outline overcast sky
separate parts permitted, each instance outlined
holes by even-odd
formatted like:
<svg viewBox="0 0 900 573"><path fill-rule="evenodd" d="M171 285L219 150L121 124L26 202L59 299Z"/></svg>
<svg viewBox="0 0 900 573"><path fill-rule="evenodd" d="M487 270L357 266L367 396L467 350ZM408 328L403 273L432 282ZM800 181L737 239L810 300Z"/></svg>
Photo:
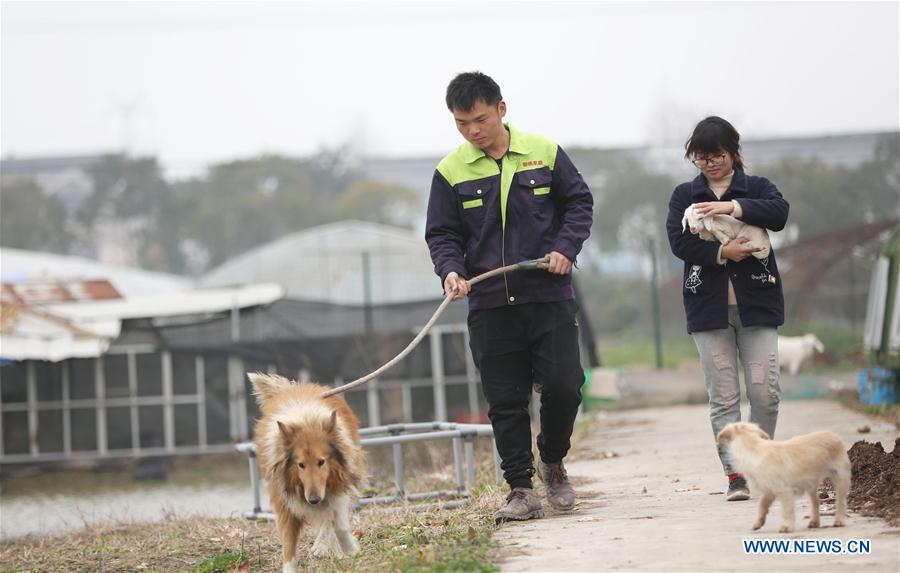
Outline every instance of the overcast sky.
<svg viewBox="0 0 900 573"><path fill-rule="evenodd" d="M565 145L626 146L685 139L696 121L713 112L732 120L745 137L829 134L898 129L898 40L898 2L796 3L609 3L605 2L389 3L75 3L2 2L2 155L18 157L125 150L158 156L170 171L195 170L209 163L268 152L302 155L347 142L368 155L415 156L444 154L461 141L442 100L446 84L456 72L480 69L498 80L508 104L508 118L523 129L545 134Z"/></svg>

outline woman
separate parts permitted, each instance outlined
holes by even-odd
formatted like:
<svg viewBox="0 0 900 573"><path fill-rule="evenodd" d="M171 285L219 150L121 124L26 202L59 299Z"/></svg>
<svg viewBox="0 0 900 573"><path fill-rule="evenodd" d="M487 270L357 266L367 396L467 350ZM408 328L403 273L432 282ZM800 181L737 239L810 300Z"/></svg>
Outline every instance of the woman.
<svg viewBox="0 0 900 573"><path fill-rule="evenodd" d="M774 231L780 231L786 223L790 207L774 184L765 178L746 174L740 151L740 135L730 123L713 115L699 122L685 145L686 155L700 171L697 177L676 187L671 197L666 226L671 249L676 256L684 261L683 296L688 329L698 349L708 391L711 423L714 437L727 423L741 421L738 357L743 368L747 394L750 402L750 419L774 438L780 397L777 329L784 321L783 293L774 251L764 260L757 259L742 237L725 245L704 240L683 230L681 221L686 208L693 204L699 216L730 215L746 223ZM734 470L723 445L717 450L729 481L727 501L738 501L750 498L746 480Z"/></svg>

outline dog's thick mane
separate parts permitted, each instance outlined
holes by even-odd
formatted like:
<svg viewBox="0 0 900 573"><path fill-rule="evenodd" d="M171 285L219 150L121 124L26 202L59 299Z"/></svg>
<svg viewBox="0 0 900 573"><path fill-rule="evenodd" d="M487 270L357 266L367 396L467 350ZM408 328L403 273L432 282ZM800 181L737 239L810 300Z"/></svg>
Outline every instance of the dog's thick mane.
<svg viewBox="0 0 900 573"><path fill-rule="evenodd" d="M277 529L282 542L283 572L296 573L296 547L299 530L306 524L317 526L318 533L312 548L313 555L339 557L360 551L350 525L353 502L358 493L357 488L365 474L365 457L359 440L358 419L341 395L321 397L328 387L310 383L297 383L281 376L253 373L249 375L261 414L254 431L258 462L268 482L269 495L278 525ZM308 471L309 466L301 467L324 457L329 461L325 470Z"/></svg>
<svg viewBox="0 0 900 573"><path fill-rule="evenodd" d="M295 383L281 376L255 373L247 374L253 384L254 392L264 417L258 422L263 426L257 429L260 449L259 456L263 464L263 471L267 479L272 481L283 494L285 500L299 502L303 499L302 494L298 496L296 484L288 483L287 468L289 454L285 452L284 437L278 423L299 428L326 428L336 408L319 395L328 388L310 383ZM340 468L329 482L329 491L348 489L354 492L364 474L362 456L342 415L336 415L335 430L329 434L329 444L333 450L335 460ZM330 496L326 496L326 503L314 507L316 511L327 507ZM306 511L314 510L312 506L302 503Z"/></svg>

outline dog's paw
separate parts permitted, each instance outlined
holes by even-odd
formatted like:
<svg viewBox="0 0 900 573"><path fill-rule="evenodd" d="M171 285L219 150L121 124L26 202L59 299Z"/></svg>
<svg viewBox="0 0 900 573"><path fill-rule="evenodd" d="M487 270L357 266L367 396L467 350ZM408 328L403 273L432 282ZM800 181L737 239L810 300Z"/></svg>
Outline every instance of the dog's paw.
<svg viewBox="0 0 900 573"><path fill-rule="evenodd" d="M834 527L841 527L845 526L845 521L842 519L835 519L833 526Z"/></svg>
<svg viewBox="0 0 900 573"><path fill-rule="evenodd" d="M779 528L779 533L792 533L794 530L793 526L783 525Z"/></svg>
<svg viewBox="0 0 900 573"><path fill-rule="evenodd" d="M312 556L319 558L331 557L332 556L339 556L335 550L329 547L318 546L320 547L313 547L310 552Z"/></svg>
<svg viewBox="0 0 900 573"><path fill-rule="evenodd" d="M283 565L282 569L282 573L298 573L298 571L295 563L293 562L284 562Z"/></svg>
<svg viewBox="0 0 900 573"><path fill-rule="evenodd" d="M764 525L764 521L758 521L753 524L752 528L754 531L758 530Z"/></svg>
<svg viewBox="0 0 900 573"><path fill-rule="evenodd" d="M318 558L331 557L343 557L343 552L337 544L323 543L316 542L310 550L311 555Z"/></svg>
<svg viewBox="0 0 900 573"><path fill-rule="evenodd" d="M333 527L329 522L322 525L311 549L311 554L316 557L328 557L332 556L339 557L343 557L343 552Z"/></svg>
<svg viewBox="0 0 900 573"><path fill-rule="evenodd" d="M811 519L808 524L808 528L819 528L820 526L820 521L817 519Z"/></svg>
<svg viewBox="0 0 900 573"><path fill-rule="evenodd" d="M351 534L347 539L342 542L342 547L344 551L347 555L352 555L359 552L360 548L359 544L355 538Z"/></svg>

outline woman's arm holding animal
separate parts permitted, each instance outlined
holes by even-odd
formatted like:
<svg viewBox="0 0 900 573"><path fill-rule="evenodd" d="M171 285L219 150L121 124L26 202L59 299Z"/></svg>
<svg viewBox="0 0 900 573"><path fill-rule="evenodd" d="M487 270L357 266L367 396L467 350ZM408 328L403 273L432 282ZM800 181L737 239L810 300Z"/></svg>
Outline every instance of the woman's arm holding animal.
<svg viewBox="0 0 900 573"><path fill-rule="evenodd" d="M718 256L720 244L703 240L682 228L682 219L686 208L690 205L689 198L689 189L676 188L670 200L666 226L667 234L671 250L676 257L691 264L698 264L702 266L713 266L718 264Z"/></svg>
<svg viewBox="0 0 900 573"><path fill-rule="evenodd" d="M726 259L739 262L750 255L768 249L768 243L766 231L762 228L747 224L736 219L732 215L720 214L705 216L701 221L699 237L702 239L721 243L716 260L717 264L722 265L726 263ZM728 202L698 204L694 206L695 211L698 205L729 206ZM754 238L763 239L754 241Z"/></svg>
<svg viewBox="0 0 900 573"><path fill-rule="evenodd" d="M789 212L789 205L775 185L767 179L760 177L759 183L762 187L758 198L740 198L735 200L740 206L742 212L741 220L748 224L774 231L781 231L786 224Z"/></svg>

